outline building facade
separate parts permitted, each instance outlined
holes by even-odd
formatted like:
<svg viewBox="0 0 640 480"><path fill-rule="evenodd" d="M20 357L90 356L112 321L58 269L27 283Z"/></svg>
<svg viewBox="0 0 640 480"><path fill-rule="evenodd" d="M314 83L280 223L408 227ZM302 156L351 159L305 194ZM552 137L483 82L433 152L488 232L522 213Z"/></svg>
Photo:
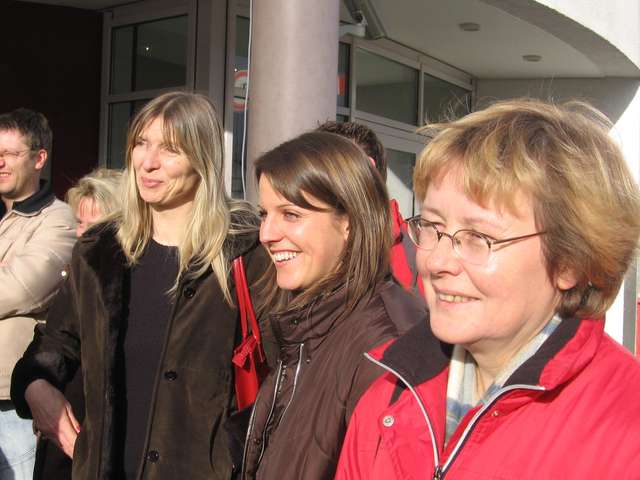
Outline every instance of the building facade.
<svg viewBox="0 0 640 480"><path fill-rule="evenodd" d="M388 186L392 196L398 199L404 216L412 216L418 209L411 186L412 167L426 140L415 131L427 122L464 114L495 100L521 96L558 100L576 98L589 101L609 116L615 125L611 134L618 140L636 177L640 171L640 1L634 0L386 0L162 0L43 0L29 6L34 13L54 11L72 16L89 11L101 19L99 95L86 101L99 103L95 156L85 161L56 159L53 172L88 170L97 163L111 167L122 167L127 124L133 113L149 99L166 91L185 88L209 95L224 121L226 150L226 185L231 195L256 198L250 172L253 160L262 152L329 119L358 121L367 124L379 135L389 154ZM637 266L633 265L615 304L607 315L607 332L634 352L640 351L637 315ZM26 8L27 2L10 2L18 10Z"/></svg>

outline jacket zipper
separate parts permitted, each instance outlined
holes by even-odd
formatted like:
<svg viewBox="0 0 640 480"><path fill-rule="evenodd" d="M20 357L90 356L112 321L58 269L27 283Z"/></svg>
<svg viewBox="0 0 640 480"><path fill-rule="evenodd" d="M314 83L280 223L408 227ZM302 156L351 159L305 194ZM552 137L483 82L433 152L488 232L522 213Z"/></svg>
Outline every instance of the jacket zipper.
<svg viewBox="0 0 640 480"><path fill-rule="evenodd" d="M261 448L256 465L256 469L258 468L265 452L266 436L266 427L270 421L274 411L280 385L283 362L280 360L273 392L273 398L270 410L265 423L265 428L262 434ZM298 364L296 367L293 383L293 389L289 400L280 418L280 422L282 421L293 399L296 390L298 377L301 370L302 358L304 343L302 343L299 348L298 359ZM255 421L255 408L257 404L257 397L250 419L250 421L244 449L242 471L244 476L246 464L247 447L250 440Z"/></svg>
<svg viewBox="0 0 640 480"><path fill-rule="evenodd" d="M433 480L439 480L442 478L439 465L440 463L435 436L432 424L424 406L419 396L411 384L399 373L390 367L380 362L372 357L367 353L365 353L365 357L375 364L397 377L411 392L416 400L428 427L431 439L432 445L435 469L433 476Z"/></svg>
<svg viewBox="0 0 640 480"><path fill-rule="evenodd" d="M499 398L512 391L517 390L545 391L547 389L542 386L522 384L515 384L503 388L498 391L488 400L486 404L477 411L467 425L456 445L444 464L441 469L441 477L442 479L461 450L468 437L473 429L485 412L491 408Z"/></svg>
<svg viewBox="0 0 640 480"><path fill-rule="evenodd" d="M256 408L261 390L259 390L255 400L250 418L245 441L241 470L241 478L245 478L246 472L246 463L248 451L248 446L252 436L255 423ZM267 419L267 423L272 415L275 404L277 393L279 387L283 362L280 360L278 364L278 368L276 374L276 381L274 386L273 399ZM258 464L262 457L264 449L264 433L261 445L261 450L259 456Z"/></svg>
<svg viewBox="0 0 640 480"><path fill-rule="evenodd" d="M302 355L303 351L304 343L301 343L299 348L298 363L294 376L292 392L288 403L287 403L278 423L280 424L283 420L286 413L293 400L295 393L297 385L298 377L301 370L302 362Z"/></svg>
<svg viewBox="0 0 640 480"><path fill-rule="evenodd" d="M274 387L272 402L267 418L265 422L265 428L262 433L261 446L260 452L256 466L256 470L259 465L264 453L266 437L266 428L273 414L275 407L277 396L281 381L281 375L283 368L283 362L279 360L279 365L277 373L276 380ZM246 438L249 440L249 437Z"/></svg>
<svg viewBox="0 0 640 480"><path fill-rule="evenodd" d="M378 361L366 353L365 357L395 376L411 391L428 425L434 452L434 463L435 467L432 480L439 480L444 479L447 471L457 456L472 430L475 426L480 418L501 396L514 390L521 389L540 391L546 391L545 387L533 385L520 384L512 385L503 388L494 394L490 399L472 418L467 425L456 445L444 464L440 466L439 461L439 457L435 441L435 437L432 425L420 398L412 385L395 370Z"/></svg>
<svg viewBox="0 0 640 480"><path fill-rule="evenodd" d="M245 467L249 440L250 440L253 429L255 423L256 405L258 404L258 400L260 396L260 389L256 396L252 409L247 430L243 452L242 462L240 472L244 474Z"/></svg>

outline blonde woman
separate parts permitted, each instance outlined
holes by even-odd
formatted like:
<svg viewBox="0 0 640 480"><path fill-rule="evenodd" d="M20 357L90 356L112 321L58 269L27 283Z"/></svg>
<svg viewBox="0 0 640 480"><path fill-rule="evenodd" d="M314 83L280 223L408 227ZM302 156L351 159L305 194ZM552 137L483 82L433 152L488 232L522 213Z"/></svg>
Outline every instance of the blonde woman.
<svg viewBox="0 0 640 480"><path fill-rule="evenodd" d="M640 469L640 362L604 333L604 313L614 299L636 250L640 233L640 193L620 151L609 135L610 123L597 111L579 102L558 106L534 100L514 100L501 102L456 121L430 127L436 135L419 158L414 174L415 191L422 202L421 214L409 221L411 235L417 246L417 262L430 312L430 320L386 347L371 352L368 360L388 371L363 396L351 420L336 478L378 480L417 478L450 479L638 479Z"/></svg>
<svg viewBox="0 0 640 480"><path fill-rule="evenodd" d="M122 171L104 168L97 168L80 179L75 186L67 190L66 200L76 215L77 225L76 233L79 238L90 226L119 211L122 200L121 191Z"/></svg>
<svg viewBox="0 0 640 480"><path fill-rule="evenodd" d="M20 414L33 416L36 427L73 458L73 478L228 479L232 470L222 426L234 403L231 359L238 322L233 289L228 277L231 259L243 255L250 287L263 272L264 252L257 242L256 217L246 205L226 198L223 182L222 130L211 103L204 96L176 91L151 100L133 119L128 136L122 214L118 219L92 229L78 241L66 283L53 306L46 325L24 355L13 377L12 394ZM83 369L86 417L81 425L59 390L79 367Z"/></svg>
<svg viewBox="0 0 640 480"><path fill-rule="evenodd" d="M103 168L98 168L83 177L71 188L67 191L66 200L74 213L77 221L76 236L80 237L91 226L117 213L120 209L122 171ZM70 458L51 441L41 436L37 444L35 465L33 480L41 480L54 479L59 480L70 479L72 463ZM69 403L75 417L82 423L85 413L82 370L77 368L76 373L65 386L63 392L66 399Z"/></svg>

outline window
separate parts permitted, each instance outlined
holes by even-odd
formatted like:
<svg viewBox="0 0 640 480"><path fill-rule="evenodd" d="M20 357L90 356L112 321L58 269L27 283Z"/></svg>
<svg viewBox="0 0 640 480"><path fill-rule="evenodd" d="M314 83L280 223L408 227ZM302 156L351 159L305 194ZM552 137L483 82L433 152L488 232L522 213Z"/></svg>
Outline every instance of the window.
<svg viewBox="0 0 640 480"><path fill-rule="evenodd" d="M416 160L416 154L411 152L403 151L390 148L386 148L387 160L387 186L390 198L396 199L403 218L408 218L416 214L416 208L414 198L412 179Z"/></svg>
<svg viewBox="0 0 640 480"><path fill-rule="evenodd" d="M424 123L428 123L449 120L463 116L471 111L471 91L440 79L428 74L423 74L423 119Z"/></svg>
<svg viewBox="0 0 640 480"><path fill-rule="evenodd" d="M356 53L356 109L407 124L418 125L418 84L419 72L413 68L362 49L357 48Z"/></svg>
<svg viewBox="0 0 640 480"><path fill-rule="evenodd" d="M232 183L231 188L232 196L238 198L242 198L244 194L242 177L243 179L242 148L244 131L246 107L247 70L248 66L249 31L250 25L248 18L238 16L236 19L236 44L234 74L233 115L233 141L232 164Z"/></svg>
<svg viewBox="0 0 640 480"><path fill-rule="evenodd" d="M114 8L106 17L104 36L103 70L109 74L102 88L101 129L100 135L101 155L100 163L110 168L123 168L125 161L126 135L132 116L152 98L171 90L193 88L195 52L195 4L179 0L156 0L152 2L135 2L129 5Z"/></svg>
<svg viewBox="0 0 640 480"><path fill-rule="evenodd" d="M110 93L119 94L145 90L184 86L186 82L187 36L187 15L180 16L114 28L112 32L111 65L111 78Z"/></svg>

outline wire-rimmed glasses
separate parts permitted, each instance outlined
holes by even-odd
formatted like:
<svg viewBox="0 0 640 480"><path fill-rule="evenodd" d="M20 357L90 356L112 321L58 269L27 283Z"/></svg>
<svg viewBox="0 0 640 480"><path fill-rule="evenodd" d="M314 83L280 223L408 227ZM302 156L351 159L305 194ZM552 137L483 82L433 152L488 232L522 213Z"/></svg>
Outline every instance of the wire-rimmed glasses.
<svg viewBox="0 0 640 480"><path fill-rule="evenodd" d="M438 230L435 224L424 219L418 215L406 220L408 228L409 237L418 248L429 251L434 250L443 236L448 237L452 243L453 249L461 259L471 264L482 265L487 262L491 254L494 245L520 240L540 235L546 233L543 231L520 236L503 239L496 239L477 231L470 229L461 229L452 234Z"/></svg>
<svg viewBox="0 0 640 480"><path fill-rule="evenodd" d="M18 151L11 151L7 150L3 151L0 151L0 160L5 159L3 160L13 161L17 160L20 157L26 153L33 151L30 149L26 149L28 150Z"/></svg>

